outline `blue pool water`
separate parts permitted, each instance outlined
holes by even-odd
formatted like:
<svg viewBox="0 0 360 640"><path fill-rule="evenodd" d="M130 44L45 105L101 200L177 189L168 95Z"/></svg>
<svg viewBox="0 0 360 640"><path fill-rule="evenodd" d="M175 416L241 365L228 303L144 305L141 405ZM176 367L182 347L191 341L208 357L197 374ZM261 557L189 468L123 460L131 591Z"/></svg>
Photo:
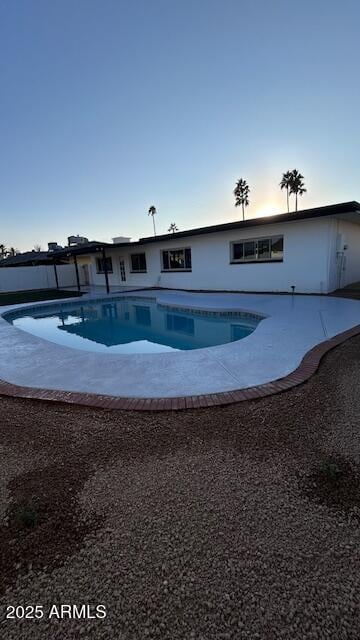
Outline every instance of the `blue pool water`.
<svg viewBox="0 0 360 640"><path fill-rule="evenodd" d="M262 318L253 314L239 311L233 312L208 312L170 307L157 304L155 299L135 297L118 298L60 303L29 308L7 314L6 319L20 329L42 338L72 348L105 353L159 353L168 351L197 349L237 341L252 333Z"/></svg>

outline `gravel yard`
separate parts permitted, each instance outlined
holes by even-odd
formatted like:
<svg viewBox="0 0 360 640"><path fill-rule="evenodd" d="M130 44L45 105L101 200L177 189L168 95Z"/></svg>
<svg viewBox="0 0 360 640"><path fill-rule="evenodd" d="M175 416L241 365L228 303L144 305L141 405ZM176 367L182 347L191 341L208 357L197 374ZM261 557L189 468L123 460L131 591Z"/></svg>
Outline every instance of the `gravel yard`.
<svg viewBox="0 0 360 640"><path fill-rule="evenodd" d="M358 640L360 633L360 437L360 338L351 339L325 357L317 374L308 383L280 395L221 408L158 414L108 411L0 397L1 418L0 441L1 482L0 487L0 637L9 640L89 639L124 640L218 640L222 639L301 640L305 639ZM82 620L47 618L52 604L105 604L107 618ZM6 605L43 605L43 619L4 620ZM341 475L334 480L322 469L329 459Z"/></svg>

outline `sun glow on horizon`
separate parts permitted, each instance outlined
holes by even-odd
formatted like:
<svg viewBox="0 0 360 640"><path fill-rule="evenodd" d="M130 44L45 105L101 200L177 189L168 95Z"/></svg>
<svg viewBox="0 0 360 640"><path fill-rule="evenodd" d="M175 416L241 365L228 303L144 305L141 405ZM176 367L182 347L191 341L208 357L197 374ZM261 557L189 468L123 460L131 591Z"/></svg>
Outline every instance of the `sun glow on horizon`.
<svg viewBox="0 0 360 640"><path fill-rule="evenodd" d="M276 214L281 213L278 206L270 204L262 206L256 210L256 217L264 217L271 216Z"/></svg>

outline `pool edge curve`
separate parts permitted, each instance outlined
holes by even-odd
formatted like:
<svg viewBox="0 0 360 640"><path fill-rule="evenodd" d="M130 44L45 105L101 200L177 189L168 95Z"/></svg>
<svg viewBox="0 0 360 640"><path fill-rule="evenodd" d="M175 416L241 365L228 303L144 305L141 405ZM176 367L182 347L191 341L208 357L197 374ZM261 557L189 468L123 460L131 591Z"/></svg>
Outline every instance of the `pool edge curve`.
<svg viewBox="0 0 360 640"><path fill-rule="evenodd" d="M324 355L347 340L360 334L360 324L359 324L316 345L304 355L299 365L289 374L284 377L260 385L229 391L194 396L162 397L125 397L79 392L55 390L21 386L0 379L0 396L4 396L38 400L107 409L143 411L174 411L188 409L194 409L229 405L248 400L254 400L280 393L306 382L317 370L321 360Z"/></svg>

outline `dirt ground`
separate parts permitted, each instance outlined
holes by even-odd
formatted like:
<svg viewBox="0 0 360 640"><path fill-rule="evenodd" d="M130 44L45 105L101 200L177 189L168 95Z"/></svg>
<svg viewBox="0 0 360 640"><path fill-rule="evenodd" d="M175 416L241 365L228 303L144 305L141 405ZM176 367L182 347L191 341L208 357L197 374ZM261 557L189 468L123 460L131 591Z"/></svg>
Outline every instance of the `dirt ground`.
<svg viewBox="0 0 360 640"><path fill-rule="evenodd" d="M351 339L325 357L317 374L309 382L277 396L220 408L158 413L117 412L0 397L0 612L0 638L50 640L59 638L199 640L239 639L286 640L310 639L359 640L360 634L360 338ZM63 604L90 606L86 619L74 619L73 609L60 620L50 607ZM17 619L6 619L7 606L30 607L25 618L20 607ZM89 617L99 604L106 606L106 617ZM31 607L40 606L41 618L32 619Z"/></svg>

